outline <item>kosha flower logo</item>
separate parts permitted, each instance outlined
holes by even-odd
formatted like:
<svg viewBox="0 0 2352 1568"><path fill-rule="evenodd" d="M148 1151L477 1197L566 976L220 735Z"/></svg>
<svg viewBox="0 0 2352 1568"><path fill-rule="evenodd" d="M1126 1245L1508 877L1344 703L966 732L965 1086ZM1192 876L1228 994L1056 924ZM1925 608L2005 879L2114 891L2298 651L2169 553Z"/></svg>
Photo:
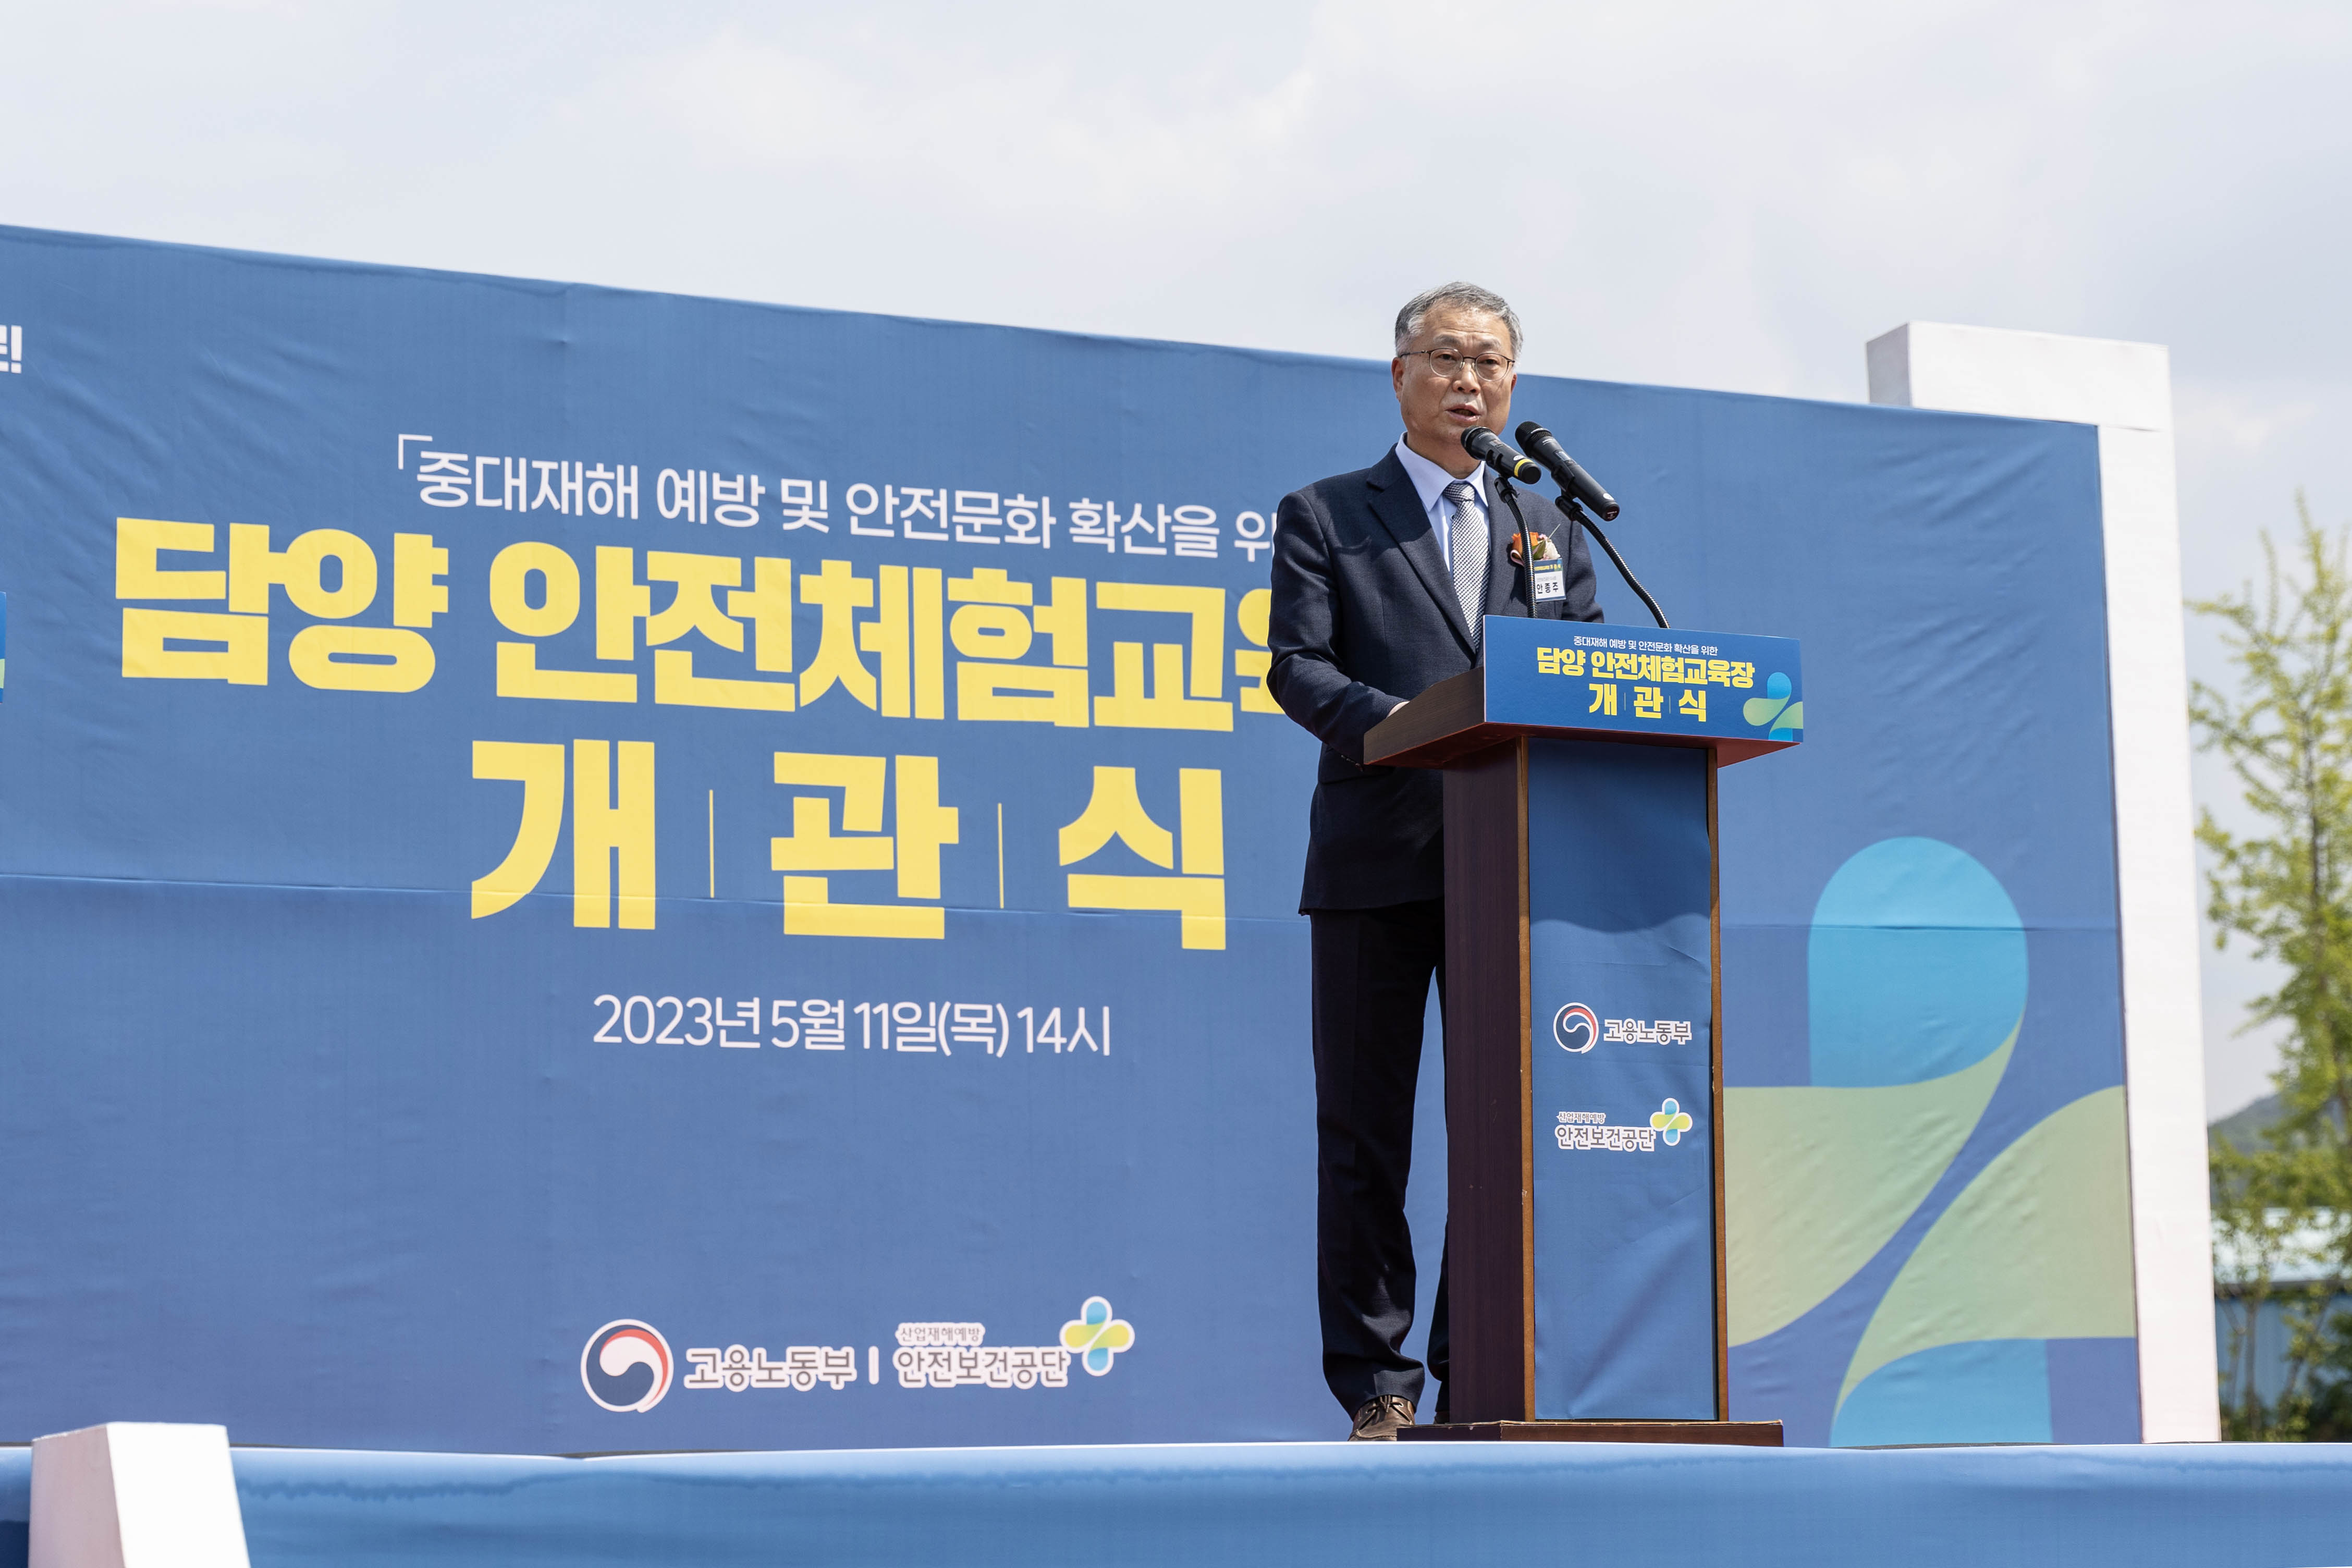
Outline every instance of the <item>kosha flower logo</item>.
<svg viewBox="0 0 2352 1568"><path fill-rule="evenodd" d="M1130 1349L1135 1344L1135 1333L1130 1324L1113 1316L1109 1301L1099 1296L1088 1298L1082 1306L1080 1317L1063 1325L1060 1337L1062 1347L1078 1353L1087 1373L1099 1376L1111 1370L1116 1353Z"/></svg>
<svg viewBox="0 0 2352 1568"><path fill-rule="evenodd" d="M1803 702L1790 700L1793 689L1792 683L1785 673L1776 671L1770 674L1767 681L1765 696L1746 700L1742 712L1748 723L1759 727L1769 726L1769 738L1774 740L1793 740L1803 726Z"/></svg>
<svg viewBox="0 0 2352 1568"><path fill-rule="evenodd" d="M1660 1133L1668 1145L1678 1144L1682 1133L1692 1129L1694 1125L1693 1117L1680 1109L1677 1100L1667 1098L1663 1101L1661 1109L1650 1116L1650 1126Z"/></svg>

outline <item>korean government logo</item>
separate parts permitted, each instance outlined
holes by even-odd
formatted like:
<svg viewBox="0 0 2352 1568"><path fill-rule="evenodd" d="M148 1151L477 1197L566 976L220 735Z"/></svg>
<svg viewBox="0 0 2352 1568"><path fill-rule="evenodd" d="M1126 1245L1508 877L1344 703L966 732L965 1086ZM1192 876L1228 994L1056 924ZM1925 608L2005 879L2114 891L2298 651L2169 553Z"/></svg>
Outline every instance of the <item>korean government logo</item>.
<svg viewBox="0 0 2352 1568"><path fill-rule="evenodd" d="M619 1319L596 1331L583 1350L581 1375L588 1394L600 1407L612 1412L646 1412L660 1403L673 1384L674 1363L669 1346L658 1331L641 1321Z"/></svg>
<svg viewBox="0 0 2352 1568"><path fill-rule="evenodd" d="M1689 1044L1694 1040L1693 1025L1687 1020L1660 1019L1647 1022L1635 1018L1600 1019L1591 1008L1582 1004L1570 1004L1558 1010L1552 1026L1556 1041L1563 1049L1574 1054L1585 1054L1598 1043L1641 1044Z"/></svg>
<svg viewBox="0 0 2352 1568"><path fill-rule="evenodd" d="M1601 1024L1593 1011L1583 1004L1570 1004L1559 1009L1553 1022L1553 1031L1558 1044L1565 1050L1577 1054L1588 1053L1601 1037Z"/></svg>
<svg viewBox="0 0 2352 1568"><path fill-rule="evenodd" d="M638 1320L617 1320L598 1330L583 1350L580 1375L590 1398L606 1412L642 1413L661 1403L673 1386L685 1391L836 1393L882 1383L886 1363L880 1345L789 1345L776 1357L763 1345L691 1346L677 1358L662 1333ZM1136 1330L1100 1295L1083 1300L1077 1318L1064 1322L1054 1344L989 1345L984 1323L974 1321L902 1321L896 1326L896 1347L887 1360L901 1390L982 1387L1000 1390L1066 1389L1076 1366L1096 1378L1111 1373L1118 1356L1136 1346ZM680 1359L688 1369L683 1377L674 1376Z"/></svg>

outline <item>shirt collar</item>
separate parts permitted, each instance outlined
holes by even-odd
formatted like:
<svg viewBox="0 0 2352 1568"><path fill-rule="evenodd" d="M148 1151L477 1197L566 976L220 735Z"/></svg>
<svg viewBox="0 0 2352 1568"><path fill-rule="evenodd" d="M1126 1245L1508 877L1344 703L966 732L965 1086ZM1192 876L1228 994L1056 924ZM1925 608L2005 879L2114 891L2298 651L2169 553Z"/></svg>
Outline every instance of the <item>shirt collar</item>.
<svg viewBox="0 0 2352 1568"><path fill-rule="evenodd" d="M1401 437L1393 449L1414 485L1424 512L1435 512L1444 505L1450 511L1450 504L1444 501L1443 492L1446 485L1454 482L1454 477L1415 451ZM1466 479L1475 489L1482 510L1489 504L1486 484L1486 467L1481 463Z"/></svg>

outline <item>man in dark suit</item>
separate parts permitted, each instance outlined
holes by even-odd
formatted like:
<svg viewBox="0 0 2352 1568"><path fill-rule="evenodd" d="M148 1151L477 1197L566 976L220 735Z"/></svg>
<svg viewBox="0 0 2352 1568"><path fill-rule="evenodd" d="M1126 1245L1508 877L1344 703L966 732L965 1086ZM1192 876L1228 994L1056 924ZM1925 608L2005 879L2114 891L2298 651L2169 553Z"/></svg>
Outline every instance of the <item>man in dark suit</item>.
<svg viewBox="0 0 2352 1568"><path fill-rule="evenodd" d="M1387 1440L1413 1421L1425 1373L1402 1349L1414 1313L1415 1266L1403 1211L1425 1005L1433 975L1444 996L1442 788L1438 773L1364 765L1365 733L1415 694L1479 661L1485 614L1600 620L1583 537L1547 499L1523 489L1517 496L1540 557L1564 548L1565 595L1530 603L1531 573L1517 560L1514 521L1490 474L1462 448L1461 434L1475 425L1507 431L1522 336L1517 317L1499 296L1458 282L1420 294L1397 315L1391 374L1405 436L1372 468L1324 479L1286 496L1279 506L1273 568L1269 687L1286 713L1322 741L1301 904L1311 923L1312 1020L1318 1138L1318 1271L1325 1378L1352 1419L1351 1440ZM1431 1320L1429 1363L1442 1388L1447 1373L1446 1289L1443 1266Z"/></svg>

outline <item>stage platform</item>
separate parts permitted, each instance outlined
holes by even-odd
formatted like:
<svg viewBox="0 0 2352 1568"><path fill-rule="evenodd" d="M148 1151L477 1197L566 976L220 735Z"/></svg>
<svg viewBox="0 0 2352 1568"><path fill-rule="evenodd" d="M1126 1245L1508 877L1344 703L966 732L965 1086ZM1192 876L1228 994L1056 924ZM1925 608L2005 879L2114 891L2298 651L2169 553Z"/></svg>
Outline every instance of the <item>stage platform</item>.
<svg viewBox="0 0 2352 1568"><path fill-rule="evenodd" d="M1981 1568L1982 1563L2288 1568L2352 1563L2352 1446L2255 1446L1781 1450L1609 1446L1265 1444L671 1455L591 1459L244 1448L233 1455L253 1568L537 1565L541 1564L992 1566L1243 1564L1664 1563ZM23 1563L30 1458L23 1448L0 1451L0 1563Z"/></svg>

